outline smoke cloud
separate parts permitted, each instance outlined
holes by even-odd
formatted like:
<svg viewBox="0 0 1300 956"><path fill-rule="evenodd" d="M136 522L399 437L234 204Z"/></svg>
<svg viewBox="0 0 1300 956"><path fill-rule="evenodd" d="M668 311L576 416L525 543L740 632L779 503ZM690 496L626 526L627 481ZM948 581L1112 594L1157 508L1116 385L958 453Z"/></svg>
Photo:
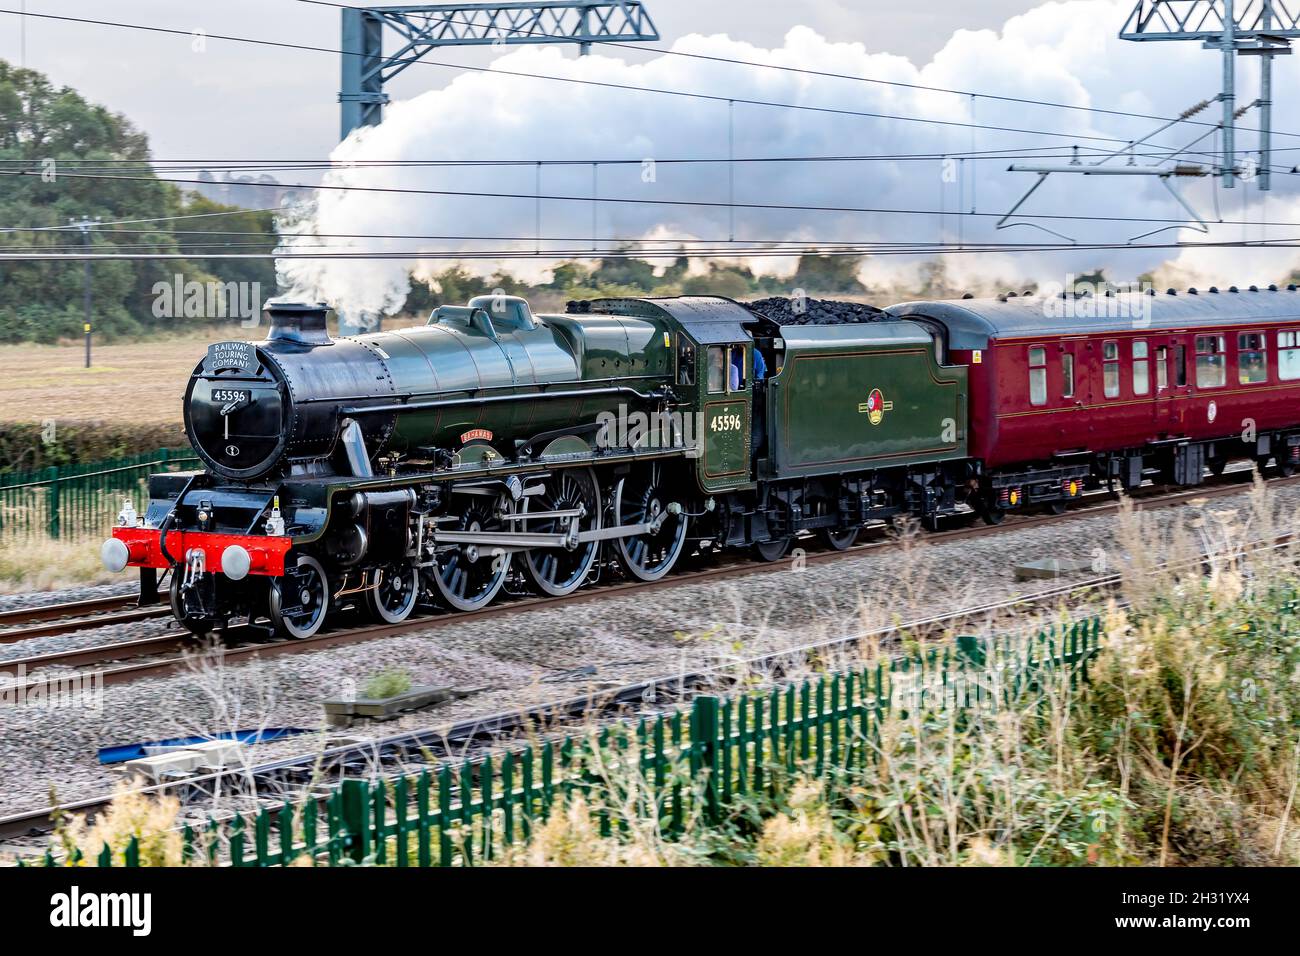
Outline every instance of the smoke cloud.
<svg viewBox="0 0 1300 956"><path fill-rule="evenodd" d="M628 53L630 64L597 49L581 59L541 46L514 48L493 63L493 72L461 74L443 88L389 106L383 125L354 132L331 157L348 165L326 174L323 184L398 191L324 190L283 229L282 250L384 251L389 260L279 260L283 284L351 311L393 313L404 303L409 273L428 277L450 263L419 258L422 249L547 251L579 259L642 238L819 242L1040 242L1054 237L1038 228L995 229L996 222L1034 182L1034 174L1007 172L1010 154L1042 152L1047 163L1067 163L1071 149L1120 148L1088 137L1142 138L1159 122L668 56ZM1170 116L1218 93L1221 62L1197 43L1131 43L1116 38L1132 0L1082 0L1043 5L993 31L960 31L924 66L795 26L779 49L764 49L720 35L682 37L672 47L679 51L923 85ZM983 253L945 256L950 280L977 290L997 282L1061 281L1065 273L1102 269L1121 281L1153 270L1159 280L1225 285L1276 282L1297 262L1296 250L1068 250ZM1254 240L1295 236L1300 213L1295 175L1274 175L1271 194L1249 185L1223 191L1212 178L1177 180L1176 186L1203 217L1228 219L1270 221L1274 226L1213 225L1209 234L1168 230L1138 242ZM1052 175L1021 210L1026 213L1183 219L1185 214L1155 178ZM673 159L727 158L730 108L735 157L955 155L1008 151L990 159L736 163L730 186L727 162L678 164ZM1123 243L1164 223L1033 220L1079 243ZM503 75L501 70L821 107L815 112L685 98ZM589 201L591 196L726 203L732 188L736 202L916 210L925 215L745 209L714 207ZM1300 131L1296 58L1275 60L1274 131ZM930 256L873 256L864 261L860 277L874 290L907 283ZM484 276L501 268L533 282L546 277L555 261L464 259L465 267ZM1239 57L1239 105L1257 97L1257 64ZM1294 166L1300 137L1274 134L1274 168ZM433 162L515 160L518 166L366 166L373 161ZM1181 145L1208 131L1185 123L1152 139L1162 145ZM788 276L794 258L748 259L755 271ZM1047 135L941 125L929 120L1055 132ZM523 198L440 195L400 190L510 193ZM1241 130L1237 149L1255 151L1257 134ZM1222 108L1215 103L1194 118L1216 123ZM847 115L833 110L886 114L924 122ZM1259 126L1253 109L1239 121L1243 128ZM534 165L537 160L576 160L572 165ZM537 193L583 200L533 199ZM956 217L957 209L992 215ZM1212 135L1196 148L1217 148Z"/></svg>

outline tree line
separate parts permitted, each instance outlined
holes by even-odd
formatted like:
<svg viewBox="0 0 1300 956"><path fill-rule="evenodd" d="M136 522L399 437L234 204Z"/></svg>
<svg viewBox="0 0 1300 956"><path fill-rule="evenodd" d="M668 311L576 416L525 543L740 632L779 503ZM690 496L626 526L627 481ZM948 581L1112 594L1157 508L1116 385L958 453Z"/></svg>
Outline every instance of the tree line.
<svg viewBox="0 0 1300 956"><path fill-rule="evenodd" d="M148 138L125 117L86 100L72 88L54 86L43 74L0 61L0 227L6 234L1 244L6 253L48 255L80 251L87 242L92 253L175 254L181 259L99 260L91 266L92 313L96 331L110 337L148 332L187 320L155 315L156 283L173 284L176 274L200 283L257 282L268 297L277 290L272 260L214 260L204 256L227 249L269 253L277 245L272 213L226 207L157 179L150 165ZM82 333L84 263L74 260L0 261L0 341L52 342ZM86 236L69 222L99 219Z"/></svg>

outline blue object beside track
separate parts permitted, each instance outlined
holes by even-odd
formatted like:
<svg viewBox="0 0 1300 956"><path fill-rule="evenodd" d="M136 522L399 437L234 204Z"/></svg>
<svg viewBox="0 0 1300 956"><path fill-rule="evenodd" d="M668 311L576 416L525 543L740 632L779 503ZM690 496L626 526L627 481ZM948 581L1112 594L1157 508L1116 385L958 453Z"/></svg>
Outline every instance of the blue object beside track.
<svg viewBox="0 0 1300 956"><path fill-rule="evenodd" d="M234 740L248 744L265 742L308 732L300 728L268 728L260 730L243 730L212 735L173 738L100 748L97 753L100 764L115 764L147 756L146 747L181 747L190 746L212 740Z"/></svg>

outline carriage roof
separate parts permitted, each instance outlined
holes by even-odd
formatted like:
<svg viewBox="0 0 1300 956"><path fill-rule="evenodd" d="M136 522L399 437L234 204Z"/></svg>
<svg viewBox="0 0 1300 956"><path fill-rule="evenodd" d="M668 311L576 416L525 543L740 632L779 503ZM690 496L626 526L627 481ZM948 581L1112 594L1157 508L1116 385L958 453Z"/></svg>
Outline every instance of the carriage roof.
<svg viewBox="0 0 1300 956"><path fill-rule="evenodd" d="M1284 289L1142 293L1118 293L1110 295L1074 297L1027 295L992 298L909 302L890 307L887 311L898 318L929 318L942 324L948 331L950 348L958 350L987 348L989 340L1143 330L1171 330L1260 325L1300 320L1300 296L1293 287Z"/></svg>

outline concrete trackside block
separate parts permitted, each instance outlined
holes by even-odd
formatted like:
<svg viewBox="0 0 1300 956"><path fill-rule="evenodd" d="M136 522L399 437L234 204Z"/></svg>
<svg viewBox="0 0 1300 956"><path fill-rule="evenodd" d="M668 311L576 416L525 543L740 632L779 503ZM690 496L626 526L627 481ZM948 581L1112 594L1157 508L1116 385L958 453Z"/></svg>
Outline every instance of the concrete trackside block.
<svg viewBox="0 0 1300 956"><path fill-rule="evenodd" d="M191 773L203 759L203 755L191 750L183 750L140 758L126 762L124 768L128 774L139 774L154 782L160 782L165 774L177 772Z"/></svg>
<svg viewBox="0 0 1300 956"><path fill-rule="evenodd" d="M1014 568L1015 579L1019 581L1034 579L1055 578L1067 574L1092 571L1092 562L1085 559L1069 559L1047 558L1017 564Z"/></svg>
<svg viewBox="0 0 1300 956"><path fill-rule="evenodd" d="M231 766L241 762L245 745L237 740L222 740L205 741L187 748L202 755L204 764L213 767Z"/></svg>
<svg viewBox="0 0 1300 956"><path fill-rule="evenodd" d="M446 687L419 686L392 697L378 699L360 698L349 700L332 699L323 702L328 724L333 727L349 727L355 719L389 720L411 711L417 710L458 697L465 696L468 692Z"/></svg>
<svg viewBox="0 0 1300 956"><path fill-rule="evenodd" d="M203 763L219 765L239 762L245 745L236 740L224 739L216 739L196 743L163 745L152 745L146 748L146 756L158 756L175 753L188 752L196 752L203 755Z"/></svg>

